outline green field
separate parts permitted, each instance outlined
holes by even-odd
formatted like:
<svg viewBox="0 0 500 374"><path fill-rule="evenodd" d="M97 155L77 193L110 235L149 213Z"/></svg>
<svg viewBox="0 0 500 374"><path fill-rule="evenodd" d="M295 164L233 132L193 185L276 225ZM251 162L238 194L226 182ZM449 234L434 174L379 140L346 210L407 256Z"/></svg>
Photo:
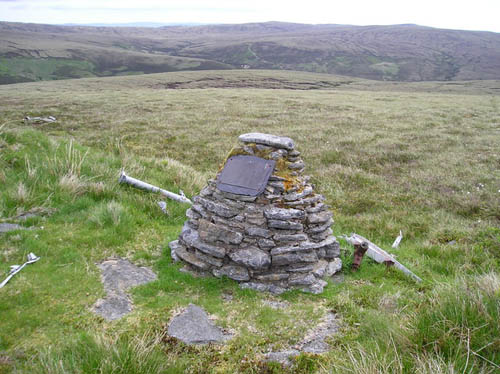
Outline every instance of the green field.
<svg viewBox="0 0 500 374"><path fill-rule="evenodd" d="M91 73L95 68L93 64L87 61L66 59L57 59L53 58L37 59L19 57L15 58L0 58L0 84L5 83L14 83L18 80L35 81L73 78L90 77L95 75Z"/></svg>
<svg viewBox="0 0 500 374"><path fill-rule="evenodd" d="M500 100L499 81L389 83L310 73L242 70L173 73L16 84L0 87L0 220L34 228L0 235L0 267L23 262L27 253L33 252L43 258L25 269L0 291L0 373L457 373L497 373L500 366ZM349 271L353 248L341 239L344 283L330 283L320 296L293 291L277 296L239 289L236 283L227 279L194 278L178 271L179 266L171 263L167 243L179 236L187 206L168 201L168 217L155 204L161 197L118 185L117 178L122 167L131 175L178 193L180 188L191 198L214 176L241 134L256 131L292 137L318 190L325 196L334 213L334 235L359 233L387 250L401 229L405 236L399 248L391 250L400 261L425 280L419 285L394 270L365 259L358 273ZM154 269L160 279L133 290L134 312L120 320L108 323L89 310L104 293L95 264L111 256L121 256ZM192 347L164 338L165 327L172 315L191 302L202 306L217 319L217 324L236 333L224 346ZM264 352L292 348L327 311L338 313L342 331L330 340L331 351L322 355L301 354L290 369L262 361ZM21 121L24 116L56 116L56 123L36 125ZM275 311L263 303L267 300L289 301L291 307ZM39 215L20 222L15 217L30 210Z"/></svg>

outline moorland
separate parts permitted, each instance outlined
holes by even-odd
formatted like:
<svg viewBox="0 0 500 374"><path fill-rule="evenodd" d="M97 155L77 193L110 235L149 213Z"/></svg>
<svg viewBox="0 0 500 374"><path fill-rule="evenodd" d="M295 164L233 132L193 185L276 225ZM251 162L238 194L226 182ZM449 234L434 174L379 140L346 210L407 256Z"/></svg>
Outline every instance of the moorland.
<svg viewBox="0 0 500 374"><path fill-rule="evenodd" d="M99 76L123 75L190 70L260 69L293 70L344 75L386 81L448 81L490 79L500 79L500 33L439 29L409 24L384 26L316 25L274 22L227 25L147 27L110 27L64 26L0 22L0 84L34 81Z"/></svg>
<svg viewBox="0 0 500 374"><path fill-rule="evenodd" d="M26 268L0 291L0 373L431 373L497 373L500 363L500 86L499 80L406 83L373 81L345 76L268 70L234 70L166 73L120 77L74 79L0 86L0 216L3 222L17 223L29 229L0 234L0 262L3 268L22 261L30 251L42 259ZM157 206L158 196L117 184L122 167L131 175L175 192L182 189L190 198L212 179L241 134L251 130L293 137L317 189L324 194L334 214L333 233L341 240L344 281L329 283L323 294L313 295L295 291L278 296L241 289L230 279L196 278L178 271L180 266L171 262L167 243L179 236L188 206L168 200L166 216ZM108 323L90 310L104 292L96 264L115 255L154 269L159 280L133 289L134 312L119 320ZM216 319L216 323L236 334L225 345L188 346L166 337L165 328L171 317L191 302L201 306ZM292 348L327 312L337 313L341 331L329 339L330 351L322 355L300 354L289 369L262 360L265 352ZM394 253L396 257L424 280L420 285L395 270L365 259L359 272L351 272L352 247L340 237L355 231ZM56 116L57 122L37 124L22 121L25 116ZM398 249L389 248L401 229L405 237ZM274 310L268 301L286 302L288 307Z"/></svg>

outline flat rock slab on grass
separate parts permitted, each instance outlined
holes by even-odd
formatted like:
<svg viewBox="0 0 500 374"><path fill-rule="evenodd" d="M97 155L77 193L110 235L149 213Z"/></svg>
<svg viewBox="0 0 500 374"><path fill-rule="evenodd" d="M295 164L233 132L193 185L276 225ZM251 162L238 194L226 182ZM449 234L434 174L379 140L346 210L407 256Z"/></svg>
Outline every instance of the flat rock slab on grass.
<svg viewBox="0 0 500 374"><path fill-rule="evenodd" d="M28 229L25 227L21 226L17 224L4 223L0 223L0 233L5 233L11 231L24 229Z"/></svg>
<svg viewBox="0 0 500 374"><path fill-rule="evenodd" d="M156 276L150 269L143 267L138 267L127 260L118 258L119 259L110 259L105 261L98 265L101 271L101 278L107 295L104 299L100 299L94 304L93 311L108 320L116 320L131 312L133 305L126 291L131 288L140 285L156 280Z"/></svg>
<svg viewBox="0 0 500 374"><path fill-rule="evenodd" d="M276 310L285 309L289 307L290 305L291 304L286 301L270 300L264 299L263 301L262 299L262 304Z"/></svg>
<svg viewBox="0 0 500 374"><path fill-rule="evenodd" d="M325 339L337 333L339 329L339 326L336 314L328 312L326 315L318 325L308 332L304 339L293 349L274 352L269 352L264 355L265 361L272 362L277 362L286 367L293 365L291 359L297 356L302 352L317 354L325 353L329 350L329 346Z"/></svg>
<svg viewBox="0 0 500 374"><path fill-rule="evenodd" d="M328 337L333 335L337 333L339 329L338 321L334 313L329 312L323 319L314 329L310 330L306 337L302 341L300 345L300 351L309 353L320 354L329 351L329 346L326 340Z"/></svg>
<svg viewBox="0 0 500 374"><path fill-rule="evenodd" d="M193 304L189 304L185 311L172 319L168 327L168 335L178 339L187 344L196 344L219 343L226 340L230 337L224 334L222 330L211 322L206 312L201 308Z"/></svg>
<svg viewBox="0 0 500 374"><path fill-rule="evenodd" d="M132 303L130 299L127 295L121 295L109 296L109 294L106 298L100 299L95 303L93 308L94 312L109 321L112 321L120 318L132 311Z"/></svg>
<svg viewBox="0 0 500 374"><path fill-rule="evenodd" d="M266 354L265 355L265 361L268 362L276 362L284 366L285 367L289 367L293 365L292 358L297 356L301 353L297 350L293 349L290 350L281 351L275 352L270 352Z"/></svg>

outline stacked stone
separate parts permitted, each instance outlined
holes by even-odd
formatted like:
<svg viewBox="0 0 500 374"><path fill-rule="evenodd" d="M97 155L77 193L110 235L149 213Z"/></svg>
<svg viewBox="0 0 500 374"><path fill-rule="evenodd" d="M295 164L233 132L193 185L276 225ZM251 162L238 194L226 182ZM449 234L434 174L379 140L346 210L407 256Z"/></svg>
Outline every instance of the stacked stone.
<svg viewBox="0 0 500 374"><path fill-rule="evenodd" d="M241 287L280 293L291 288L298 288L307 292L320 293L326 284L323 278L340 270L339 245L330 228L333 222L332 215L324 201L324 197L314 192L314 186L309 183L310 177L303 176L304 164L299 153L294 147L294 142L289 138L257 133L240 135L242 146L234 149L231 155L251 155L276 161L276 166L263 193L255 197L224 192L216 188L216 180L209 180L207 185L193 200L194 204L186 212L187 219L178 240L170 243L172 258L176 261L182 260L191 271L210 273L217 277L226 276L241 283Z"/></svg>

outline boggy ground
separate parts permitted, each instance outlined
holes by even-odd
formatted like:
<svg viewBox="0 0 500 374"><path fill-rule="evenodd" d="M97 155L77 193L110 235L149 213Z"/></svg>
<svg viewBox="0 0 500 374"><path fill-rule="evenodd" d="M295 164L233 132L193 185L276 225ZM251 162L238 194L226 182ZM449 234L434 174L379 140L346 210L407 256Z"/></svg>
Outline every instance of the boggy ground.
<svg viewBox="0 0 500 374"><path fill-rule="evenodd" d="M266 81L272 78L315 85L326 77L307 73L241 72L202 72L22 84L0 87L0 215L4 221L35 228L0 235L1 268L24 261L26 253L35 252L42 260L24 269L0 293L0 372L69 373L235 372L360 373L494 373L500 364L500 226L500 99L496 82L461 82L453 87L440 83L404 84L400 85L332 77L329 82L346 82L335 87L312 90L249 88L195 88L179 90L164 88L171 82L200 81L215 77L228 80ZM251 130L293 137L318 190L325 195L334 212L336 236L356 232L387 249L401 229L405 235L399 249L391 250L401 262L425 280L419 285L395 271L365 260L358 274L349 270L352 249L342 240L345 282L328 284L323 294L315 296L293 291L277 297L240 289L230 280L192 278L170 262L167 243L179 235L187 206L168 201L168 217L155 205L160 197L117 185L117 177L122 166L131 175L176 192L181 188L189 197L198 192L217 171L240 135ZM104 294L96 264L112 256L126 257L136 264L152 266L159 280L133 290L134 311L119 321L107 322L93 314L90 307ZM202 306L216 319L217 324L236 334L225 346L189 347L163 336L168 319L190 303ZM341 317L341 331L330 339L331 351L323 355L301 354L288 370L262 360L265 352L291 349L330 311ZM24 116L57 116L57 123L32 126L21 121ZM287 302L289 306L278 310L269 307L269 300ZM29 211L39 213L25 220L14 218Z"/></svg>

